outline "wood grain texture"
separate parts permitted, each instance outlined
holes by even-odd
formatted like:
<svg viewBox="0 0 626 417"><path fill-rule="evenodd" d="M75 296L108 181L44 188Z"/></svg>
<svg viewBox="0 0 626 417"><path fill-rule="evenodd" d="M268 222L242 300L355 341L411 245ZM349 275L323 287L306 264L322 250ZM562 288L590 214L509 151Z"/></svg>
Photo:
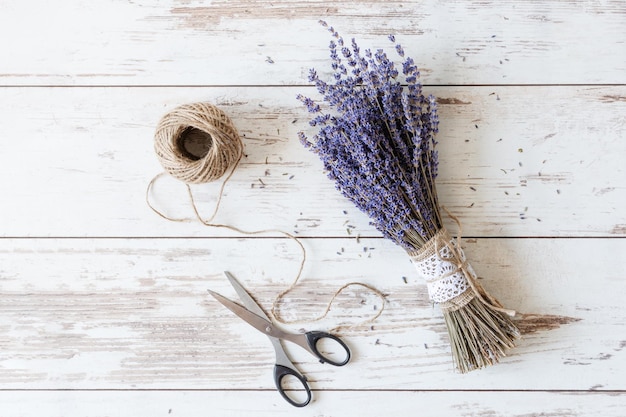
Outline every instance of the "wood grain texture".
<svg viewBox="0 0 626 417"><path fill-rule="evenodd" d="M353 362L341 369L321 365L296 347L289 350L296 364L309 378L316 400L297 414L311 416L473 416L484 417L593 416L622 417L626 408L626 355L623 254L626 250L626 174L624 168L626 121L626 4L622 1L475 1L169 0L157 2L104 0L51 2L0 0L0 269L0 416L188 416L293 415L295 411L276 394L271 377L273 353L267 340L206 295L207 287L234 297L220 271L231 270L268 310L276 295L293 281L300 258L296 244L276 233L242 236L201 226L198 222L169 223L150 211L144 200L146 185L161 170L152 148L154 128L162 114L180 104L208 99L229 113L243 136L246 156L226 190L218 221L251 230L277 228L302 236L308 258L301 283L279 305L284 318L304 320L285 327L295 330L354 325L339 332L354 351ZM320 162L296 141L298 130L310 132L296 93L315 94L306 77L311 66L328 76L328 35L316 22L325 18L348 39L355 35L362 47L390 47L387 34L393 32L421 68L426 90L439 98L441 116L439 193L441 201L463 221L463 247L486 288L508 307L516 308L524 338L498 366L461 376L453 371L444 324L403 251L381 237L324 176ZM155 186L154 203L171 216L192 217L183 185L166 177ZM371 284L386 293L385 311L373 325L360 324L382 309L379 298L353 287L340 296L326 319L312 323L336 289L351 280ZM193 187L201 213L211 213L219 183Z"/></svg>
<svg viewBox="0 0 626 417"><path fill-rule="evenodd" d="M0 240L0 327L5 335L0 352L0 385L4 388L53 389L130 389L137 388L198 389L272 389L273 383L270 375L273 353L266 339L205 294L209 287L229 297L236 297L220 271L231 270L268 310L277 294L293 281L300 254L292 241L281 239L4 239ZM523 313L522 328L532 328L511 354L496 367L462 376L453 371L445 327L439 310L432 307L404 252L386 240L307 239L308 258L302 282L284 298L279 310L285 319L305 321L286 328L328 329L340 324L357 326L340 331L355 353L353 363L343 368L324 367L300 349L289 349L315 389L342 389L623 390L626 361L626 341L621 331L625 318L621 303L626 295L619 268L596 273L598 264L612 264L626 248L625 240L587 239L552 239L512 241L508 239L466 239L465 250L486 287L505 304ZM373 325L358 325L381 309L379 298L361 288L350 289L340 296L327 318L313 323L337 288L352 280L371 284L386 294L385 311ZM586 257L594 259L594 263L580 261Z"/></svg>
<svg viewBox="0 0 626 417"><path fill-rule="evenodd" d="M246 156L226 189L219 220L249 230L277 228L303 236L332 237L380 236L369 224L369 220L340 195L325 177L320 161L297 142L297 131L315 132L307 126L307 116L294 97L300 91L316 93L308 88L92 88L1 88L0 122L4 127L3 151L0 155L0 192L5 197L0 204L0 216L14 220L4 224L0 232L4 236L224 236L224 232L200 226L198 222L168 223L151 212L145 202L145 190L150 179L162 170L153 151L153 132L160 116L180 103L207 100L219 105L234 121L243 138ZM622 160L626 150L626 100L626 87L440 87L427 89L441 99L439 195L442 203L462 219L466 236L624 236L626 232L626 212L620 210L626 197L626 173ZM153 196L155 205L171 216L191 219L193 215L183 184L168 179L158 182ZM201 212L208 215L215 205L219 182L193 187Z"/></svg>
<svg viewBox="0 0 626 417"><path fill-rule="evenodd" d="M613 84L626 82L625 5L623 1L502 1L364 1L279 0L270 2L259 0L124 2L101 0L86 2L75 0L59 3L37 2L36 8L30 3L6 0L1 3L0 36L4 39L20 39L1 43L0 53L4 58L0 64L0 83L6 85L269 85L304 84L309 67L326 65L328 36L316 23L319 18L325 18L349 38L355 35L365 47L377 48L388 45L386 35L396 33L410 55L418 61L428 84Z"/></svg>
<svg viewBox="0 0 626 417"><path fill-rule="evenodd" d="M315 399L306 409L297 410L297 415L337 417L358 411L359 415L367 417L377 417L383 415L408 416L417 413L425 417L451 416L468 417L593 417L600 415L607 417L622 417L626 400L623 393L611 393L593 392L584 395L578 392L514 392L510 393L470 391L457 392L371 391L314 391ZM18 392L0 392L0 401L6 408L14 411L7 416L42 417L65 415L134 417L138 415L163 416L204 416L209 413L226 417L246 415L265 416L294 416L294 409L281 400L276 392L240 391L103 391L94 392L74 391L54 393L45 391L32 393Z"/></svg>

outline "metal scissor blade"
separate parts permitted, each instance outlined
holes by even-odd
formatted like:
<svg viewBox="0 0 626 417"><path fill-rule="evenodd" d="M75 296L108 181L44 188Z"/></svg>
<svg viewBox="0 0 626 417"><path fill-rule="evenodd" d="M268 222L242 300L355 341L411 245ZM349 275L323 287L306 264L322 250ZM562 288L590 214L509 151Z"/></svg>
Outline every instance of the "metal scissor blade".
<svg viewBox="0 0 626 417"><path fill-rule="evenodd" d="M233 287L242 301L245 307L252 312L261 317L265 319L269 322L270 320L266 313L252 297L232 274L227 271L224 271L224 274L230 282Z"/></svg>
<svg viewBox="0 0 626 417"><path fill-rule="evenodd" d="M273 333L273 326L271 322L264 318L249 310L245 307L225 297L220 294L210 290L207 291L218 301L257 330L269 336L272 331Z"/></svg>

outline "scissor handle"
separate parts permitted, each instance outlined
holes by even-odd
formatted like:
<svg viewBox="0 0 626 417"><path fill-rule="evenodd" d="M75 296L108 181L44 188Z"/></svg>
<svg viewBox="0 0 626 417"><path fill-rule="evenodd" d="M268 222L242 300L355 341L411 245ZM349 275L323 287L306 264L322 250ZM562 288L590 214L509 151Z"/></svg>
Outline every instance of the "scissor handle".
<svg viewBox="0 0 626 417"><path fill-rule="evenodd" d="M313 353L317 356L322 363L328 363L335 366L342 366L348 363L351 357L351 352L347 345L335 335L321 331L310 331L305 333L305 336L308 344ZM331 355L323 353L319 350L318 343L324 340L329 340L343 349L345 356L338 354Z"/></svg>
<svg viewBox="0 0 626 417"><path fill-rule="evenodd" d="M282 365L276 364L274 368L274 379L278 391L287 402L296 407L305 407L311 400L311 392L305 377L295 370L291 368ZM304 401L300 401L296 398L289 396L282 384L284 378L289 376L294 377L300 382L306 393L306 397Z"/></svg>

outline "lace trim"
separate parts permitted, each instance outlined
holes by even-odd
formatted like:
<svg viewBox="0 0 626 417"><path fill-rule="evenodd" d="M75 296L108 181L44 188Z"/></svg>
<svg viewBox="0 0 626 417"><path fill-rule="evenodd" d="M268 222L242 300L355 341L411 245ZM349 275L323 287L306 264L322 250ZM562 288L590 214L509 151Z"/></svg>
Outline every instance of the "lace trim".
<svg viewBox="0 0 626 417"><path fill-rule="evenodd" d="M466 293L472 287L459 267L463 264L467 272L475 279L477 278L475 271L467 262L464 252L457 244L456 239L451 238L445 229L441 229L419 252L409 253L417 272L426 282L430 299L437 303L445 303ZM449 247L455 248L453 252Z"/></svg>

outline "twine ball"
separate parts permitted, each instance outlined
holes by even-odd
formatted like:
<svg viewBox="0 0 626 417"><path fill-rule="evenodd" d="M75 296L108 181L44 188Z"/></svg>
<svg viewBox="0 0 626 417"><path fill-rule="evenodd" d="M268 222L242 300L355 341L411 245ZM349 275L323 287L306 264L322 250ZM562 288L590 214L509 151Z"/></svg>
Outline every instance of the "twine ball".
<svg viewBox="0 0 626 417"><path fill-rule="evenodd" d="M157 125L155 136L155 151L162 166L172 176L186 183L205 183L217 180L238 163L242 155L243 149L243 143L231 119L220 109L210 103L202 102L182 105L165 114ZM185 145L191 137L204 141L202 155L190 152Z"/></svg>

